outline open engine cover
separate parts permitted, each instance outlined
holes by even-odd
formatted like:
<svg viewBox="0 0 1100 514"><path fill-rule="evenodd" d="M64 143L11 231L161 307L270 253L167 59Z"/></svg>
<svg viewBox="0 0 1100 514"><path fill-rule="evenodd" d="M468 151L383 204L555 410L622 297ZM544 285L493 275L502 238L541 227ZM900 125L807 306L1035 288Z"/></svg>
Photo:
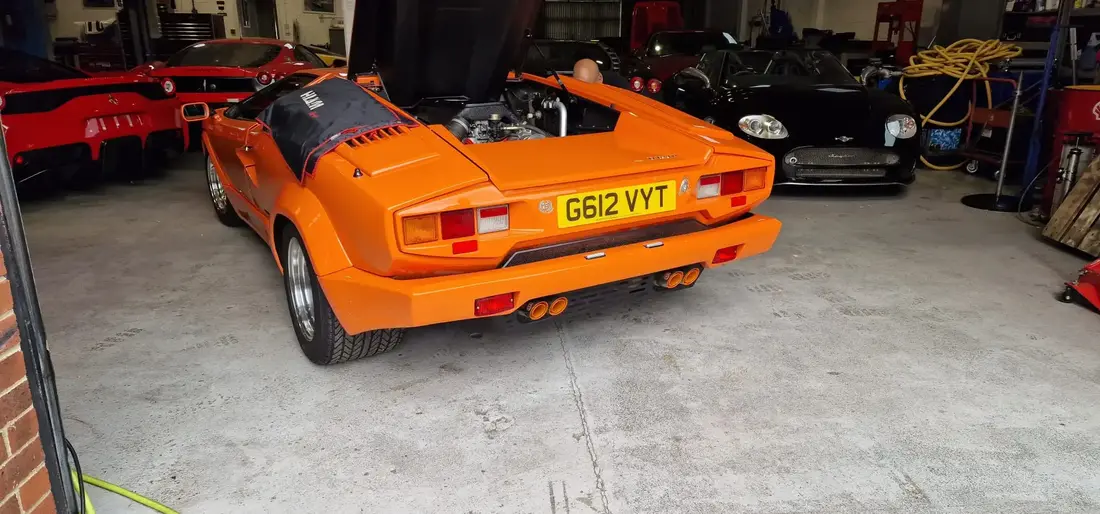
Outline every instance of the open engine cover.
<svg viewBox="0 0 1100 514"><path fill-rule="evenodd" d="M266 126L289 167L300 180L306 173L312 173L318 159L347 140L374 130L406 123L404 119L376 100L360 86L346 80L332 79L281 97L261 112L258 121Z"/></svg>

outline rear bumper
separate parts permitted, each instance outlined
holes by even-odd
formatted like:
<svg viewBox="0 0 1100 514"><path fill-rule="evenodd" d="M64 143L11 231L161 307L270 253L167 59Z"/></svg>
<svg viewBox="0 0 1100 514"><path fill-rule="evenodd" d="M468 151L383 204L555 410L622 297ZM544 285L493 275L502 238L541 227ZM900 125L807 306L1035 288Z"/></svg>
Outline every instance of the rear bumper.
<svg viewBox="0 0 1100 514"><path fill-rule="evenodd" d="M709 269L716 250L739 245L738 260L768 251L777 239L781 226L779 220L755 214L748 218L707 230L655 240L662 242L663 246L647 248L647 241L600 250L604 257L589 259L584 255L574 255L503 268L457 275L407 280L381 277L352 267L318 279L336 315L347 331L357 333L375 329L416 327L474 318L474 303L476 299L513 292L517 308L530 300L646 275L674 268L701 263ZM497 315L510 315L515 309Z"/></svg>

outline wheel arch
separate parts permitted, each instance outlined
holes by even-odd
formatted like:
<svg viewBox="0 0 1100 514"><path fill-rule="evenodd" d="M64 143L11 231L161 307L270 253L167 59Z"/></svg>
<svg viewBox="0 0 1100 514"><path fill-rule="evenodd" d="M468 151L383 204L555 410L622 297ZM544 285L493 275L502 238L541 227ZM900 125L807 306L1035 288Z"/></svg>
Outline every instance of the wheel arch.
<svg viewBox="0 0 1100 514"><path fill-rule="evenodd" d="M268 230L268 241L280 271L284 271L281 245L283 236L288 227L293 227L299 234L317 275L322 276L351 267L352 263L327 213L315 195L305 188L290 188L278 197L270 219Z"/></svg>

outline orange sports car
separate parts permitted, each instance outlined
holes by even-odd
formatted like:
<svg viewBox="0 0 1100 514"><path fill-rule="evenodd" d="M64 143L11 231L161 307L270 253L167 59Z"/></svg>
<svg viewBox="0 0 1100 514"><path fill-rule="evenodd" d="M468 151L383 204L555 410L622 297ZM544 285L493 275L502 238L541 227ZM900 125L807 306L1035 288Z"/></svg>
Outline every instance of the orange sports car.
<svg viewBox="0 0 1100 514"><path fill-rule="evenodd" d="M328 365L385 352L400 343L406 328L490 316L514 316L523 322L538 322L575 309L604 292L685 289L694 285L704 270L770 250L780 230L780 221L751 212L771 194L774 157L720 129L627 90L560 77L510 73L520 66L539 0L466 0L452 10L453 0L358 2L349 70L303 70L287 76L237 104L211 113L204 104L183 105L185 119L202 120L207 179L216 217L226 225L249 225L267 242L283 274L288 306L300 346L311 361Z"/></svg>

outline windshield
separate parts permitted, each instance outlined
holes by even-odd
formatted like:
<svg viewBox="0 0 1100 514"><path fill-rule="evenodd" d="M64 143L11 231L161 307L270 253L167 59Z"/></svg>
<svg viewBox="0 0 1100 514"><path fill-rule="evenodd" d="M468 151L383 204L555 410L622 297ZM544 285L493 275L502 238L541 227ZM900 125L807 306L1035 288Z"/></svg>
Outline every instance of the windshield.
<svg viewBox="0 0 1100 514"><path fill-rule="evenodd" d="M36 83L57 80L80 78L85 78L89 76L80 71L51 61L13 50L0 49L0 82L25 83Z"/></svg>
<svg viewBox="0 0 1100 514"><path fill-rule="evenodd" d="M575 63L582 59L590 59L596 62L601 72L611 71L612 67L611 56L599 45L594 43L559 41L561 42L539 41L529 47L523 66L523 72L541 75L547 75L550 69L562 74L571 74Z"/></svg>
<svg viewBox="0 0 1100 514"><path fill-rule="evenodd" d="M738 46L736 41L730 34L723 32L663 32L656 34L651 38L647 53L648 57L660 57L670 55L696 55L712 51L733 48Z"/></svg>
<svg viewBox="0 0 1100 514"><path fill-rule="evenodd" d="M774 79L778 78L823 84L846 85L859 83L834 56L826 52L782 52L745 51L741 52L730 52L723 71L722 79L728 83L751 81L755 78L766 77ZM715 62L707 59L703 64Z"/></svg>
<svg viewBox="0 0 1100 514"><path fill-rule="evenodd" d="M174 55L165 64L170 67L179 66L219 66L249 68L259 67L271 62L278 56L283 47L278 45L247 43L200 43L184 49Z"/></svg>

